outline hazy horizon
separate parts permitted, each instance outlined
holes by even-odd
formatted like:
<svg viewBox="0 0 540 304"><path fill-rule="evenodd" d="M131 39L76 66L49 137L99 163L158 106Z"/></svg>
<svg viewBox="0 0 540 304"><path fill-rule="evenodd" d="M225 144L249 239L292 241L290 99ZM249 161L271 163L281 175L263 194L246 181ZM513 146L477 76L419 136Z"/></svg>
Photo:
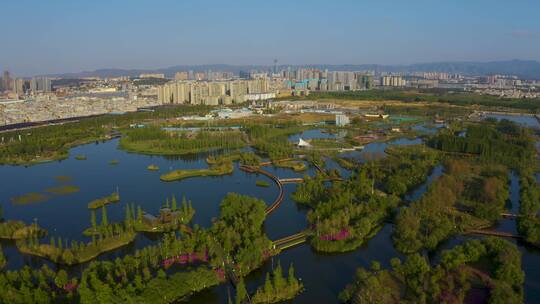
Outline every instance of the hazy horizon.
<svg viewBox="0 0 540 304"><path fill-rule="evenodd" d="M518 5L509 2L480 0L473 3L459 1L462 5L440 1L419 1L374 3L346 0L337 3L328 1L304 1L292 2L280 0L269 2L249 1L219 2L214 0L196 1L130 1L122 0L111 2L101 0L89 2L69 1L8 0L1 4L6 13L0 21L0 26L5 29L0 50L0 68L24 77L41 74L75 73L100 69L157 69L180 65L228 64L233 65L272 65L273 59L278 59L280 64L302 65L307 64L354 64L407 65L417 63L478 61L485 62L516 59L540 61L540 21L536 15L540 8L540 2L525 0Z"/></svg>

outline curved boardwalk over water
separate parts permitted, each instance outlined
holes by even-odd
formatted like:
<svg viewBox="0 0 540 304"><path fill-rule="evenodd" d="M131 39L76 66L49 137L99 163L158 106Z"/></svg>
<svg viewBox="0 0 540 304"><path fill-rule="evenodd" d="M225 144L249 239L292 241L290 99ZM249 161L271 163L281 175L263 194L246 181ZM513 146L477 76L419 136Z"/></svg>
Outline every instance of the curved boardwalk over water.
<svg viewBox="0 0 540 304"><path fill-rule="evenodd" d="M266 215L270 214L272 212L279 207L284 198L284 192L282 183L279 178L268 172L256 167L247 166L242 164L239 168L245 172L262 174L270 178L274 181L278 187L279 190L279 194L275 201L271 205L267 207L265 211Z"/></svg>

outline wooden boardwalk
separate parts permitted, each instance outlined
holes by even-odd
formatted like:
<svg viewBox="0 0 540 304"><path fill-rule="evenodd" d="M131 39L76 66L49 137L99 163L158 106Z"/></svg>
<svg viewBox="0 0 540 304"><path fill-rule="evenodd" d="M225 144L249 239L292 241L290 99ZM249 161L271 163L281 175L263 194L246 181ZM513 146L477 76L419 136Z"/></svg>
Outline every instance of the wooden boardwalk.
<svg viewBox="0 0 540 304"><path fill-rule="evenodd" d="M319 173L324 174L325 174L325 172L320 166L320 165L315 162L312 162L313 165Z"/></svg>
<svg viewBox="0 0 540 304"><path fill-rule="evenodd" d="M279 179L279 180L282 184L299 183L303 183L304 181L304 179L302 178L282 178L284 179Z"/></svg>
<svg viewBox="0 0 540 304"><path fill-rule="evenodd" d="M272 212L277 209L282 202L284 198L284 192L282 183L279 178L268 172L256 167L241 165L239 168L245 172L262 174L268 177L273 180L276 185L278 186L279 192L278 196L275 200L271 205L267 207L265 211L266 215L270 214Z"/></svg>
<svg viewBox="0 0 540 304"><path fill-rule="evenodd" d="M476 229L468 231L469 234L475 234L484 235L501 237L518 239L522 239L522 236L513 234L508 232L497 231L491 230L481 230Z"/></svg>
<svg viewBox="0 0 540 304"><path fill-rule="evenodd" d="M273 241L273 245L274 249L278 249L280 251L284 250L303 243L307 241L307 235L306 231L303 231L298 233Z"/></svg>

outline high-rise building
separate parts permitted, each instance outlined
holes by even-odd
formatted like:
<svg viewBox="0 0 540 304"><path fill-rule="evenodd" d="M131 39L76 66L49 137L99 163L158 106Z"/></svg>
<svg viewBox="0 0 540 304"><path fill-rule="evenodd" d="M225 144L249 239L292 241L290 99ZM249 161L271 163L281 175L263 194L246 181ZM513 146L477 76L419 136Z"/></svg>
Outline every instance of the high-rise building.
<svg viewBox="0 0 540 304"><path fill-rule="evenodd" d="M176 103L204 104L208 105L229 104L233 102L240 103L250 98L254 100L266 99L275 97L275 86L270 90L270 83L267 77L261 77L256 79L244 80L203 81L186 81L184 80L167 83L157 88L158 101L163 104ZM222 74L213 72L216 75Z"/></svg>
<svg viewBox="0 0 540 304"><path fill-rule="evenodd" d="M372 88L373 84L373 77L370 75L359 74L357 77L358 89L364 90L368 90Z"/></svg>
<svg viewBox="0 0 540 304"><path fill-rule="evenodd" d="M208 85L209 96L216 97L222 96L226 94L227 90L226 84L222 82L209 82Z"/></svg>
<svg viewBox="0 0 540 304"><path fill-rule="evenodd" d="M20 78L15 78L13 81L13 93L17 94L18 95L23 95L24 93L24 80Z"/></svg>
<svg viewBox="0 0 540 304"><path fill-rule="evenodd" d="M239 78L244 79L248 79L250 77L250 73L246 71L242 71L244 70L240 71L239 72Z"/></svg>
<svg viewBox="0 0 540 304"><path fill-rule="evenodd" d="M31 81L30 88L33 94L35 94L39 92L51 92L52 90L51 80L50 78L41 76L42 77L33 77Z"/></svg>
<svg viewBox="0 0 540 304"><path fill-rule="evenodd" d="M401 87L406 85L405 80L400 76L383 76L381 79L381 86L388 86L397 87Z"/></svg>
<svg viewBox="0 0 540 304"><path fill-rule="evenodd" d="M205 104L206 97L209 97L209 88L208 83L204 82L196 82L191 85L190 99L190 103L193 104Z"/></svg>
<svg viewBox="0 0 540 304"><path fill-rule="evenodd" d="M188 72L176 72L175 76L175 80L179 81L180 80L188 80L189 75Z"/></svg>
<svg viewBox="0 0 540 304"><path fill-rule="evenodd" d="M246 95L248 92L247 83L246 81L242 81L238 80L240 81L232 81L229 85L229 94L232 98L234 101L237 97Z"/></svg>
<svg viewBox="0 0 540 304"><path fill-rule="evenodd" d="M190 99L191 82L182 81L180 82L175 82L167 83L162 86L158 87L158 101L164 104L170 103L174 103L179 104L189 103Z"/></svg>
<svg viewBox="0 0 540 304"><path fill-rule="evenodd" d="M198 81L206 79L206 73L204 72L196 72L194 76L195 78L195 80L200 80Z"/></svg>
<svg viewBox="0 0 540 304"><path fill-rule="evenodd" d="M255 79L247 81L247 86L248 92L249 94L260 93L264 93L268 91L268 83L266 78L257 78L259 79Z"/></svg>
<svg viewBox="0 0 540 304"><path fill-rule="evenodd" d="M6 91L11 91L12 87L12 82L9 71L5 70L3 74L2 81L3 90Z"/></svg>

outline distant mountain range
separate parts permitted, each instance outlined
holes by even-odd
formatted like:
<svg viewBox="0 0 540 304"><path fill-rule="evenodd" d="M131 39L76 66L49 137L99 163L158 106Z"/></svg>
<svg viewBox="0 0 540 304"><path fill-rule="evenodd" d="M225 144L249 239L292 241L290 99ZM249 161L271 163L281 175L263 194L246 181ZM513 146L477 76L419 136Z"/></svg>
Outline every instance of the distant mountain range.
<svg viewBox="0 0 540 304"><path fill-rule="evenodd" d="M279 69L290 67L294 68L301 67L307 67L332 70L349 71L358 71L369 70L379 72L408 72L429 71L454 73L468 75L489 75L496 74L515 75L525 79L540 79L540 62L532 60L509 60L507 61L477 62L444 62L422 63L407 65L353 64L335 65L320 64L304 65L279 65ZM238 65L216 64L210 64L208 65L179 65L171 67L159 69L102 69L77 73L57 74L51 76L66 78L99 77L137 76L143 73L162 73L169 77L173 77L176 72L181 71L225 71L232 72L237 74L241 71L260 70L269 70L272 66L254 65Z"/></svg>

